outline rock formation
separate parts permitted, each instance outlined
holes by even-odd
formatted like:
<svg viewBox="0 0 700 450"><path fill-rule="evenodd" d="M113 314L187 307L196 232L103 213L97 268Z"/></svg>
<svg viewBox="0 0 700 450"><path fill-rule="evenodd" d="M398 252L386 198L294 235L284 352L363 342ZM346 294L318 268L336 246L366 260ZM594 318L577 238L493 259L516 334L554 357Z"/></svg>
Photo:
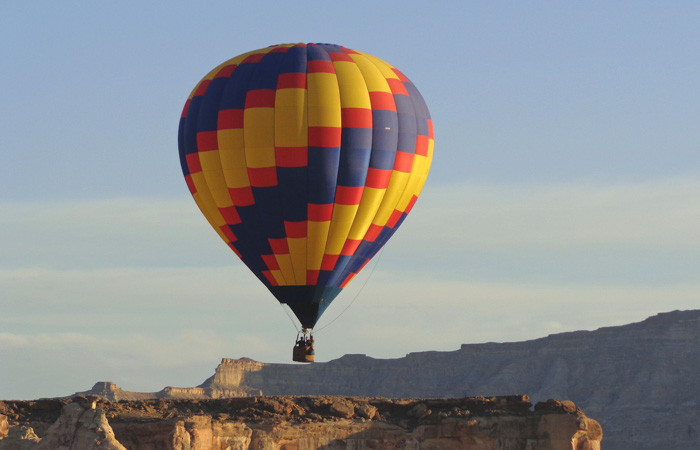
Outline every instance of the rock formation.
<svg viewBox="0 0 700 450"><path fill-rule="evenodd" d="M9 425L0 429L10 431L0 435L0 448L43 450L128 449L132 450L317 449L366 448L504 450L548 449L553 450L599 450L602 433L600 424L586 417L572 402L552 400L532 406L527 396L448 399L406 399L400 400L320 396L316 397L252 397L211 400L185 400L163 399L113 402L102 400L96 403L82 398L73 403L66 399L0 403L0 422Z"/></svg>
<svg viewBox="0 0 700 450"><path fill-rule="evenodd" d="M570 399L599 421L606 431L606 450L673 448L677 450L700 448L700 384L695 381L700 368L700 310L663 313L636 324L559 334L527 342L471 344L451 352L430 352L412 353L403 358L382 360L360 355L348 355L333 361L311 365L267 364L247 359L223 359L213 376L196 388L167 388L157 393L132 393L101 383L82 395L95 394L111 400L149 398L223 398L254 395L331 395L430 398L499 395L526 392L537 402L556 397Z"/></svg>

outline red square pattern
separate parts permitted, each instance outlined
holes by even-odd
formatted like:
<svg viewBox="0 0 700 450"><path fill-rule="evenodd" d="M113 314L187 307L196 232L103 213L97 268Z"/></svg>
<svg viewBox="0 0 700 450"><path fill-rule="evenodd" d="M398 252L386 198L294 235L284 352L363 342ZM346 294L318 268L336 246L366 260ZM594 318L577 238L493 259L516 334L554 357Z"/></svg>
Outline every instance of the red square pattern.
<svg viewBox="0 0 700 450"><path fill-rule="evenodd" d="M286 238L274 239L268 238L268 241L272 250L275 255L289 254L289 249L288 244Z"/></svg>
<svg viewBox="0 0 700 450"><path fill-rule="evenodd" d="M307 68L307 73L335 73L334 67L332 61L318 60L316 61L308 61Z"/></svg>
<svg viewBox="0 0 700 450"><path fill-rule="evenodd" d="M388 185L393 171L391 170L378 169L374 168L369 168L367 174L365 185L367 187L381 189L385 189Z"/></svg>
<svg viewBox="0 0 700 450"><path fill-rule="evenodd" d="M274 107L275 103L275 96L276 90L272 89L255 89L247 92L245 104L245 108L268 107Z"/></svg>
<svg viewBox="0 0 700 450"><path fill-rule="evenodd" d="M203 96L207 89L210 83L210 80L203 80L198 86L195 91L193 97L199 96Z"/></svg>
<svg viewBox="0 0 700 450"><path fill-rule="evenodd" d="M354 62L352 58L347 54L343 52L329 52L329 55L332 61L341 61Z"/></svg>
<svg viewBox="0 0 700 450"><path fill-rule="evenodd" d="M344 128L372 128L372 112L370 109L360 108L341 108L341 123Z"/></svg>
<svg viewBox="0 0 700 450"><path fill-rule="evenodd" d="M307 221L300 221L294 222L284 221L285 231L288 238L303 238L307 237Z"/></svg>
<svg viewBox="0 0 700 450"><path fill-rule="evenodd" d="M186 155L186 160L187 164L190 174L197 173L202 171L201 165L198 153L191 153Z"/></svg>
<svg viewBox="0 0 700 450"><path fill-rule="evenodd" d="M402 81L397 79L392 78L388 78L387 81L393 94L395 95L399 94L400 95L409 95Z"/></svg>
<svg viewBox="0 0 700 450"><path fill-rule="evenodd" d="M202 131L197 133L197 148L199 152L218 150L218 142L217 131Z"/></svg>
<svg viewBox="0 0 700 450"><path fill-rule="evenodd" d="M357 187L337 186L336 190L335 201L336 204L349 205L358 205L360 202L364 188L364 186Z"/></svg>
<svg viewBox="0 0 700 450"><path fill-rule="evenodd" d="M395 101L392 94L387 92L369 92L371 105L373 110L387 110L396 111L396 106Z"/></svg>
<svg viewBox="0 0 700 450"><path fill-rule="evenodd" d="M219 210L226 223L230 225L233 225L241 223L241 219L237 211L235 206L232 206L224 208L219 208Z"/></svg>
<svg viewBox="0 0 700 450"><path fill-rule="evenodd" d="M342 250L341 251L341 255L346 255L350 256L354 254L362 240L356 240L348 239L345 243Z"/></svg>
<svg viewBox="0 0 700 450"><path fill-rule="evenodd" d="M231 64L223 67L219 70L215 76L215 78L226 78L230 77L233 73L237 66L237 64Z"/></svg>
<svg viewBox="0 0 700 450"><path fill-rule="evenodd" d="M417 155L426 156L428 155L428 150L429 138L426 136L417 135L416 138L416 147L415 152Z"/></svg>
<svg viewBox="0 0 700 450"><path fill-rule="evenodd" d="M308 127L308 145L311 147L341 147L341 140L342 128L338 127Z"/></svg>
<svg viewBox="0 0 700 450"><path fill-rule="evenodd" d="M305 73L283 73L278 76L277 85L277 89L293 88L306 89L307 85L307 79Z"/></svg>
<svg viewBox="0 0 700 450"><path fill-rule="evenodd" d="M280 268L278 263L277 260L274 255L261 255L261 257L265 263L269 270L279 270Z"/></svg>
<svg viewBox="0 0 700 450"><path fill-rule="evenodd" d="M257 53L247 56L241 63L241 64L250 63L259 63L266 53Z"/></svg>
<svg viewBox="0 0 700 450"><path fill-rule="evenodd" d="M306 167L308 164L308 147L275 147L275 159L278 167Z"/></svg>
<svg viewBox="0 0 700 450"><path fill-rule="evenodd" d="M400 151L397 151L396 154L393 170L399 171L401 172L410 173L412 169L414 157L414 154Z"/></svg>
<svg viewBox="0 0 700 450"><path fill-rule="evenodd" d="M239 129L243 128L244 116L244 109L228 109L226 110L220 110L218 114L217 125L218 129L222 130L225 129Z"/></svg>
<svg viewBox="0 0 700 450"><path fill-rule="evenodd" d="M229 188L229 193L234 205L239 206L250 206L256 203L253 196L251 187L249 186L240 188Z"/></svg>
<svg viewBox="0 0 700 450"><path fill-rule="evenodd" d="M307 270L306 277L306 284L309 285L315 285L317 284L320 273L320 271L318 270Z"/></svg>
<svg viewBox="0 0 700 450"><path fill-rule="evenodd" d="M383 227L375 224L371 224L363 239L363 240L371 242L374 242L381 232L383 228Z"/></svg>
<svg viewBox="0 0 700 450"><path fill-rule="evenodd" d="M311 221L321 222L330 221L332 217L333 204L318 204L308 203L308 220Z"/></svg>
<svg viewBox="0 0 700 450"><path fill-rule="evenodd" d="M339 257L339 255L335 255L325 254L322 260L321 269L321 270L330 271L334 269L336 264Z"/></svg>
<svg viewBox="0 0 700 450"><path fill-rule="evenodd" d="M267 187L276 186L278 183L277 176L276 167L254 168L248 167L248 173L249 177L251 186L256 187Z"/></svg>

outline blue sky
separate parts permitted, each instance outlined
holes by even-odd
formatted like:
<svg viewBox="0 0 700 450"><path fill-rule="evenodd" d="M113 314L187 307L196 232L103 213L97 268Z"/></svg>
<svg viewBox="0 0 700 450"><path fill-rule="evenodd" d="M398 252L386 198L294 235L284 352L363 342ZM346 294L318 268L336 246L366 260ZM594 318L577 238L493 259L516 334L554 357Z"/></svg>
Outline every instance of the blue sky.
<svg viewBox="0 0 700 450"><path fill-rule="evenodd" d="M400 68L419 88L432 112L436 141L434 165L420 201L376 263L372 262L328 310L318 329L352 306L318 335L318 359L326 361L350 352L390 359L421 350L455 350L463 343L532 339L552 333L629 323L662 311L696 308L700 294L700 126L700 29L700 4L692 1L658 2L390 2L131 2L4 2L0 7L0 54L3 60L0 129L3 160L0 187L0 398L23 399L71 394L108 379L129 390L152 391L167 386L194 386L210 376L221 357L248 357L267 362L288 362L295 329L283 310L210 229L190 197L179 169L176 138L179 114L192 87L213 66L244 51L284 42L332 42L373 54Z"/></svg>

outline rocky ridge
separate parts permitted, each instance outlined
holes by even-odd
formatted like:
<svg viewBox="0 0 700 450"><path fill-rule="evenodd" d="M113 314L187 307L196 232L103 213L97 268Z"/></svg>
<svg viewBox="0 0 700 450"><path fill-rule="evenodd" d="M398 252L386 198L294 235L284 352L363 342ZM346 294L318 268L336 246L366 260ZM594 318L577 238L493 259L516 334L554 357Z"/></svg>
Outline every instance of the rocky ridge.
<svg viewBox="0 0 700 450"><path fill-rule="evenodd" d="M287 449L402 449L599 450L602 433L600 425L587 417L572 402L551 400L533 406L527 396L448 399L385 399L318 396L314 397L252 397L212 400L155 399L113 402L93 397L71 399L0 402L0 449L65 450L101 449L118 450L161 450Z"/></svg>
<svg viewBox="0 0 700 450"><path fill-rule="evenodd" d="M700 369L700 310L663 313L629 325L558 334L531 341L508 343L465 344L457 351L412 353L398 359L377 359L361 355L348 355L333 361L311 365L267 364L246 358L236 359L224 358L213 376L196 388L166 388L156 393L129 393L110 383L99 383L85 394L96 394L112 400L147 398L224 398L255 395L337 395L398 398L463 397L486 395L505 395L525 391L536 401L557 398L570 399L599 421L606 431L606 450L673 448L679 450L700 448L700 383L694 382Z"/></svg>

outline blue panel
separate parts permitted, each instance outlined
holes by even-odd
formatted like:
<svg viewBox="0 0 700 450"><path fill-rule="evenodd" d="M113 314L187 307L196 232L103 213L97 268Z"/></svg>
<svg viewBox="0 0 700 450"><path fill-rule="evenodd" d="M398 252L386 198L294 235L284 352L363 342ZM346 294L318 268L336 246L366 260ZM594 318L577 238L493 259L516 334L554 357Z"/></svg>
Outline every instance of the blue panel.
<svg viewBox="0 0 700 450"><path fill-rule="evenodd" d="M277 172L280 197L283 210L283 220L294 222L307 220L308 188L307 172L307 167L278 167Z"/></svg>
<svg viewBox="0 0 700 450"><path fill-rule="evenodd" d="M275 239L286 238L286 233L282 218L282 210L280 206L280 198L278 186L272 186L268 187L251 187L255 201L255 206L257 207L261 220L263 231L268 238Z"/></svg>
<svg viewBox="0 0 700 450"><path fill-rule="evenodd" d="M196 97L192 98L184 123L184 136L183 140L184 144L184 153L187 154L197 153L197 121L202 98L200 95Z"/></svg>
<svg viewBox="0 0 700 450"><path fill-rule="evenodd" d="M217 131L217 126L218 116L220 100L223 92L228 82L228 78L214 78L210 83L202 99L198 115L197 130L198 132L205 131Z"/></svg>
<svg viewBox="0 0 700 450"><path fill-rule="evenodd" d="M372 110L373 127L372 132L372 150L379 150L396 151L399 130L397 113L395 111L383 110Z"/></svg>
<svg viewBox="0 0 700 450"><path fill-rule="evenodd" d="M410 97L412 100L417 117L421 117L427 120L431 118L427 105L422 96L416 87L410 82L404 82L404 85L409 93Z"/></svg>
<svg viewBox="0 0 700 450"><path fill-rule="evenodd" d="M308 147L308 153L309 203L322 204L329 204L334 202L340 157L340 147Z"/></svg>
<svg viewBox="0 0 700 450"><path fill-rule="evenodd" d="M306 47L292 47L283 55L285 55L280 66L280 73L306 73L307 69L307 52Z"/></svg>
<svg viewBox="0 0 700 450"><path fill-rule="evenodd" d="M317 61L321 60L325 61L329 61L331 60L326 50L322 46L316 45L307 45L307 55L308 61Z"/></svg>
<svg viewBox="0 0 700 450"><path fill-rule="evenodd" d="M235 207L243 223L241 223L230 226L232 230L241 243L245 243L245 248L240 249L241 253L250 258L265 254L273 254L267 238L263 232L261 221L255 205L249 206Z"/></svg>
<svg viewBox="0 0 700 450"><path fill-rule="evenodd" d="M353 128L343 128L340 155L340 161L337 184L343 186L364 186L370 159L370 155L371 129Z"/></svg>
<svg viewBox="0 0 700 450"><path fill-rule="evenodd" d="M430 116L427 107L420 94L412 84L407 82L408 83L404 83L409 92L411 101L415 112L417 128L417 135L429 136L429 130L427 121Z"/></svg>
<svg viewBox="0 0 700 450"><path fill-rule="evenodd" d="M352 255L340 255L335 266L331 276L329 277L328 282L328 286L338 286L344 281L348 274L344 270L352 259Z"/></svg>
<svg viewBox="0 0 700 450"><path fill-rule="evenodd" d="M392 170L393 168L396 155L396 150L391 151L387 150L376 150L372 149L371 153L369 166L372 168L384 170Z"/></svg>
<svg viewBox="0 0 700 450"><path fill-rule="evenodd" d="M412 103L409 96L402 95L394 95L396 102L398 113L399 133L398 137L397 150L409 153L415 153L416 135L417 130L416 123L416 119Z"/></svg>
<svg viewBox="0 0 700 450"><path fill-rule="evenodd" d="M249 90L260 89L276 89L279 70L282 60L286 53L275 52L271 52L264 55L259 63L256 65L256 69L248 87Z"/></svg>
<svg viewBox="0 0 700 450"><path fill-rule="evenodd" d="M248 89L248 85L255 71L256 63L247 63L237 66L229 79L220 102L219 110L228 109L244 109L246 97Z"/></svg>
<svg viewBox="0 0 700 450"><path fill-rule="evenodd" d="M185 127L186 117L181 117L180 119L178 131L178 144L180 164L184 175L186 176L190 174L188 166L186 160L187 149L185 143Z"/></svg>

